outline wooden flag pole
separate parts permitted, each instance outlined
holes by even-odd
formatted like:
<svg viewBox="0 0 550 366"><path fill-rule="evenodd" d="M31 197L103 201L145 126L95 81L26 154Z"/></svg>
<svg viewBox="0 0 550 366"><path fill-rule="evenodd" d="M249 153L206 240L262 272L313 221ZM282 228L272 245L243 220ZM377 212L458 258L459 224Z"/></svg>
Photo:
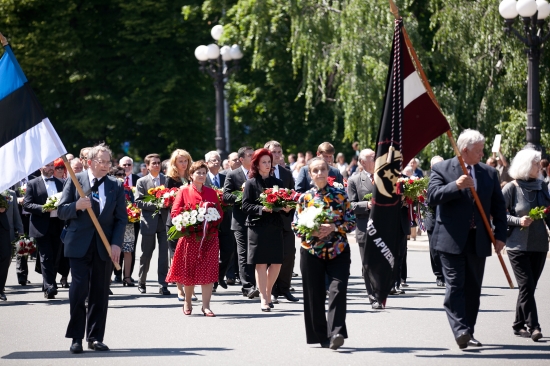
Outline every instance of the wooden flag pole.
<svg viewBox="0 0 550 366"><path fill-rule="evenodd" d="M421 65L404 26L402 27L403 31L404 39L410 54L413 59L415 66L421 77L423 84L426 89L429 96L432 101L441 112L443 114L440 106L437 101ZM491 241L496 249L496 241L490 224L484 211L476 191L474 187L470 187L471 192L479 212L483 220L486 229L490 237ZM446 133L453 147L454 152L458 159L464 174L468 176L468 172L460 152L457 146L451 131L449 129ZM511 278L504 261L500 252L496 253L502 267L510 288L513 289L514 285ZM390 10L396 19L399 19L399 10L393 1L394 0L389 0L390 4Z"/></svg>
<svg viewBox="0 0 550 366"><path fill-rule="evenodd" d="M97 231L101 238L106 250L107 250L109 257L111 257L111 249L110 244L105 235L103 230L100 225L94 212L92 208L86 208L87 212L88 212ZM62 156L64 164L78 192L81 198L87 197L86 196L80 184L65 155ZM121 268L118 262L113 261L113 266L119 271Z"/></svg>

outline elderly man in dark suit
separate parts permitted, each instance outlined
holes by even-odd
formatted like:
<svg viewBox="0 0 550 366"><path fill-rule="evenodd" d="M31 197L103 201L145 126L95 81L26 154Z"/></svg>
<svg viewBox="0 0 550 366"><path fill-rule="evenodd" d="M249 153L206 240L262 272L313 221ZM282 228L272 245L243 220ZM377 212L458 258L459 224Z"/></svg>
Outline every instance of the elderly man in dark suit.
<svg viewBox="0 0 550 366"><path fill-rule="evenodd" d="M141 178L137 174L133 174L133 159L127 156L123 156L119 161L119 165L124 169L125 173L124 182L123 184L130 187L135 187L139 178ZM124 256L120 256L120 262L121 270L114 270L115 277L114 281L121 283L122 281L122 276L123 260ZM140 222L136 222L134 225L134 248L135 248L140 230ZM131 253L132 257L132 260L130 272L130 276L132 274L134 269L135 263L135 250Z"/></svg>
<svg viewBox="0 0 550 366"><path fill-rule="evenodd" d="M487 218L492 217L496 242L495 249L498 253L505 245L507 225L505 203L500 187L497 171L493 168L481 163L485 139L478 131L467 129L458 138L457 145L470 174L464 174L457 157L434 165L430 178L428 197L430 204L438 206L435 227L433 234L433 245L440 257L446 284L444 307L458 346L462 349L471 346L482 346L474 337L474 333L480 302L480 297L486 257L491 255L491 241L470 191L471 187L477 191L481 205Z"/></svg>
<svg viewBox="0 0 550 366"><path fill-rule="evenodd" d="M337 168L333 167L335 150L334 146L328 142L324 142L319 145L317 152L317 156L322 157L327 163L329 167L329 177L334 177L336 182L343 184L343 178L340 172ZM308 165L302 167L296 180L295 189L298 192L303 193L307 191L311 188L311 178L309 174Z"/></svg>
<svg viewBox="0 0 550 366"><path fill-rule="evenodd" d="M141 243L142 253L140 260L138 290L142 293L146 293L146 281L153 252L155 248L155 234L158 241L158 275L159 293L163 295L170 295L170 291L167 288L166 278L168 270L168 247L166 225L167 219L169 214L168 209L162 208L158 214L154 215L157 208L153 203L143 201L144 196L147 195L148 190L165 184L165 176L160 172L161 166L161 160L159 154L148 154L144 160L150 173L137 181L136 190L137 191L135 200L138 206L141 210L141 221L140 219L142 239Z"/></svg>
<svg viewBox="0 0 550 366"><path fill-rule="evenodd" d="M44 298L49 299L54 299L57 294L56 273L57 272L56 263L61 242L60 237L63 223L58 217L57 210L43 211L43 206L46 202L48 197L53 196L63 190L63 183L58 179L53 177L54 169L54 164L51 162L40 169L42 175L28 182L25 197L23 201L23 206L24 210L31 213L29 231L30 237L35 237L39 253L43 283Z"/></svg>
<svg viewBox="0 0 550 366"><path fill-rule="evenodd" d="M11 201L8 205L8 208L0 208L0 300L5 301L7 300L4 291L4 287L6 282L8 271L11 261L11 256L12 248L11 244L15 239L15 235L23 234L24 230L17 206L17 198L15 193L12 189L7 191L11 197Z"/></svg>
<svg viewBox="0 0 550 366"><path fill-rule="evenodd" d="M68 180L64 187L58 210L59 217L68 222L64 239L64 254L70 261L72 283L69 290L70 310L70 318L65 337L73 339L69 350L73 353L82 353L82 339L86 336L88 348L98 351L108 351L109 349L103 342L107 315L110 278L113 264L119 261L127 218L124 190L122 184L113 177L107 176L111 163L112 154L107 146L101 144L90 149L87 155L88 170L77 174L78 183L85 192L91 192L90 197L81 198L72 180ZM94 226L87 208L92 208L105 235L111 246L111 258ZM88 307L86 308L85 301L88 296Z"/></svg>
<svg viewBox="0 0 550 366"><path fill-rule="evenodd" d="M295 210L291 210L288 215L282 215L283 225L283 245L284 253L283 262L277 279L272 290L272 302L276 304L279 296L284 296L288 301L295 302L299 299L292 295L290 291L296 251L295 244L295 237L291 227L294 216ZM283 166L276 162L284 163L282 147L280 143L276 141L270 141L264 144L264 148L268 149L273 154L273 175L278 179L283 180L283 186L279 188L295 189L295 185L292 173Z"/></svg>
<svg viewBox="0 0 550 366"><path fill-rule="evenodd" d="M237 250L239 270L239 274L242 285L242 295L252 299L259 296L259 292L256 288L255 273L254 265L247 264L248 240L248 231L245 225L246 216L242 210L241 204L235 204L237 197L231 193L240 190L248 178L248 174L251 167L251 161L254 150L250 147L241 147L238 151L239 158L241 162L241 167L231 171L226 177L223 189L223 197L224 201L230 204L234 204L231 226L237 245Z"/></svg>
<svg viewBox="0 0 550 366"><path fill-rule="evenodd" d="M361 172L352 176L348 181L348 196L353 210L356 216L356 229L355 234L361 257L363 267L366 267L367 259L365 255L367 225L370 215L371 205L370 200L364 199L365 195L374 193L374 186L373 182L374 178L375 156L375 152L370 149L363 149L359 155L359 162L363 168ZM373 309L382 309L382 306L374 295L371 284L367 276L363 276L369 301Z"/></svg>

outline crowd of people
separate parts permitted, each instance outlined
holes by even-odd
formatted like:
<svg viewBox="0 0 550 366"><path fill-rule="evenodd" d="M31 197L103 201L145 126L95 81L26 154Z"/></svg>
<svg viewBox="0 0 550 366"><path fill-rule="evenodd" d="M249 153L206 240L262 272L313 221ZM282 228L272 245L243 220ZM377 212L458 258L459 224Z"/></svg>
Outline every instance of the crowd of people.
<svg viewBox="0 0 550 366"><path fill-rule="evenodd" d="M163 162L159 154L149 153L134 175L134 160L127 155L114 162L111 150L103 144L82 149L78 157L65 155L85 194L82 198L62 159L58 159L18 182L9 191L14 203L6 209L0 208L2 248L0 264L0 300L7 300L4 287L11 258L11 242L23 233L35 238L38 250L35 270L43 275L42 288L45 299L55 299L59 286L69 288L71 318L65 335L72 340L70 351L80 354L84 337L89 348L99 351L109 350L103 342L111 282L120 283L146 294L149 268L156 249L158 282L155 291L162 295L171 295L169 284L175 284L184 316L192 315L196 286L201 286L202 315L216 317L210 302L212 293L232 285L240 286L243 296L251 300L259 298L261 312L271 312L280 297L296 302L291 283L296 256L295 235L301 239L300 262L307 343L337 350L346 338L346 297L351 259L347 234L354 231L363 263L365 263L369 218L375 201L365 197L375 192L375 151L353 144L354 155L350 162L327 141L319 145L315 155L311 151L289 155L287 164L280 142L270 140L259 150L245 145L223 160L215 150L196 160L185 150L177 149ZM509 165L502 153L480 164L486 139L477 131L465 130L457 142L470 174L462 173L457 158L446 160L438 156L432 158L427 204L431 209L422 224L405 214L395 218L395 225L413 240L426 229L430 245L430 257L437 286L446 287L445 308L459 348L482 345L474 337L485 258L491 254L491 244L469 192L470 187L477 190L486 215L492 219L498 252L505 245L519 288L513 333L537 341L542 337L534 295L548 252L547 220L535 220L529 216L530 209L550 206L547 171L540 153L532 150L521 150ZM174 220L192 208L215 209L220 218L203 224L198 231L190 224L180 237L168 236L175 228ZM330 220L319 226L309 239L299 233L296 224L298 214L307 208L317 205L332 212ZM263 192L275 186L297 192L297 205L274 210L259 202ZM390 295L399 295L407 285L406 240L400 244ZM150 191L161 186L180 189L171 207L159 207L150 200ZM29 285L27 256L15 255L17 279L21 286ZM425 177L415 157L403 168L402 177ZM366 293L373 309L383 309L383 303L377 299L368 277L364 276ZM128 222L127 204L134 204L140 211L140 221ZM141 255L136 281L134 272L136 246L141 234ZM44 209L47 199L61 193L57 207ZM94 227L97 223L102 228L110 249Z"/></svg>

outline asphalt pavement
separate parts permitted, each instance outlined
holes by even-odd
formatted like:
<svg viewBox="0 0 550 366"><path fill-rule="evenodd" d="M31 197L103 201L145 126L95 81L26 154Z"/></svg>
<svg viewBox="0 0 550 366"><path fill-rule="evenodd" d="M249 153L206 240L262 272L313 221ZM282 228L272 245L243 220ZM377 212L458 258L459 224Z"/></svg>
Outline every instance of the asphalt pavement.
<svg viewBox="0 0 550 366"><path fill-rule="evenodd" d="M290 303L282 299L271 313L261 313L258 299L250 300L242 296L237 286L231 286L226 290L220 288L213 296L211 307L217 318L202 317L200 301L195 302L192 316L183 316L182 303L177 301L175 287L171 285L172 296L162 296L157 293L156 251L153 256L146 295L140 294L137 289L113 284L105 338L104 342L111 348L110 352L86 351L75 356L69 352L70 339L63 338L69 318L68 289L62 289L55 300L45 300L40 290L41 276L33 272L29 276L32 285L23 287L17 284L14 261L11 265L6 290L8 302L0 302L0 365L149 365L153 364L172 365L231 365L255 363L265 365L363 365L367 364L418 365L468 365L472 364L497 365L507 364L550 365L550 271L546 268L540 280L536 295L543 337L538 343L514 336L512 332L517 290L509 289L496 255L487 260L480 310L475 336L485 346L460 351L455 342L443 308L444 289L437 287L431 270L426 235L409 242L407 294L389 297L385 310L375 311L369 307L361 275L361 262L357 246L351 236L352 263L348 297L347 325L349 337L337 352L306 343L303 316L303 302ZM301 276L293 279L296 297L302 299ZM508 259L504 258L513 277ZM300 273L297 259L295 272ZM132 277L137 278L137 265ZM32 261L28 267L35 268ZM200 286L197 291L200 300ZM140 253L138 242L138 262Z"/></svg>

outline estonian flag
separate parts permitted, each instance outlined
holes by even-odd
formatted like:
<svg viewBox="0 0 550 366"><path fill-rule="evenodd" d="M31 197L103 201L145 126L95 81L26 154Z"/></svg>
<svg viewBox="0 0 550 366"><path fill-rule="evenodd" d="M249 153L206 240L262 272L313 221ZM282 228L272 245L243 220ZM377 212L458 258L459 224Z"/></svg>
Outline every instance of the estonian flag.
<svg viewBox="0 0 550 366"><path fill-rule="evenodd" d="M0 37L4 43L4 53L0 61L0 161L4 167L0 178L0 191L3 191L31 173L65 154L66 150L63 144L39 103L13 53L11 48L0 33Z"/></svg>
<svg viewBox="0 0 550 366"><path fill-rule="evenodd" d="M395 280L394 272L398 265L398 258L402 255L401 250L404 234L401 229L403 210L401 196L397 194L396 183L404 166L433 139L450 130L450 126L435 101L429 85L417 60L400 18L395 21L394 36L387 80L383 114L381 119L377 143L374 178L375 188L373 195L373 203L367 228L364 270L365 280L370 281L375 296L380 303L384 303Z"/></svg>

